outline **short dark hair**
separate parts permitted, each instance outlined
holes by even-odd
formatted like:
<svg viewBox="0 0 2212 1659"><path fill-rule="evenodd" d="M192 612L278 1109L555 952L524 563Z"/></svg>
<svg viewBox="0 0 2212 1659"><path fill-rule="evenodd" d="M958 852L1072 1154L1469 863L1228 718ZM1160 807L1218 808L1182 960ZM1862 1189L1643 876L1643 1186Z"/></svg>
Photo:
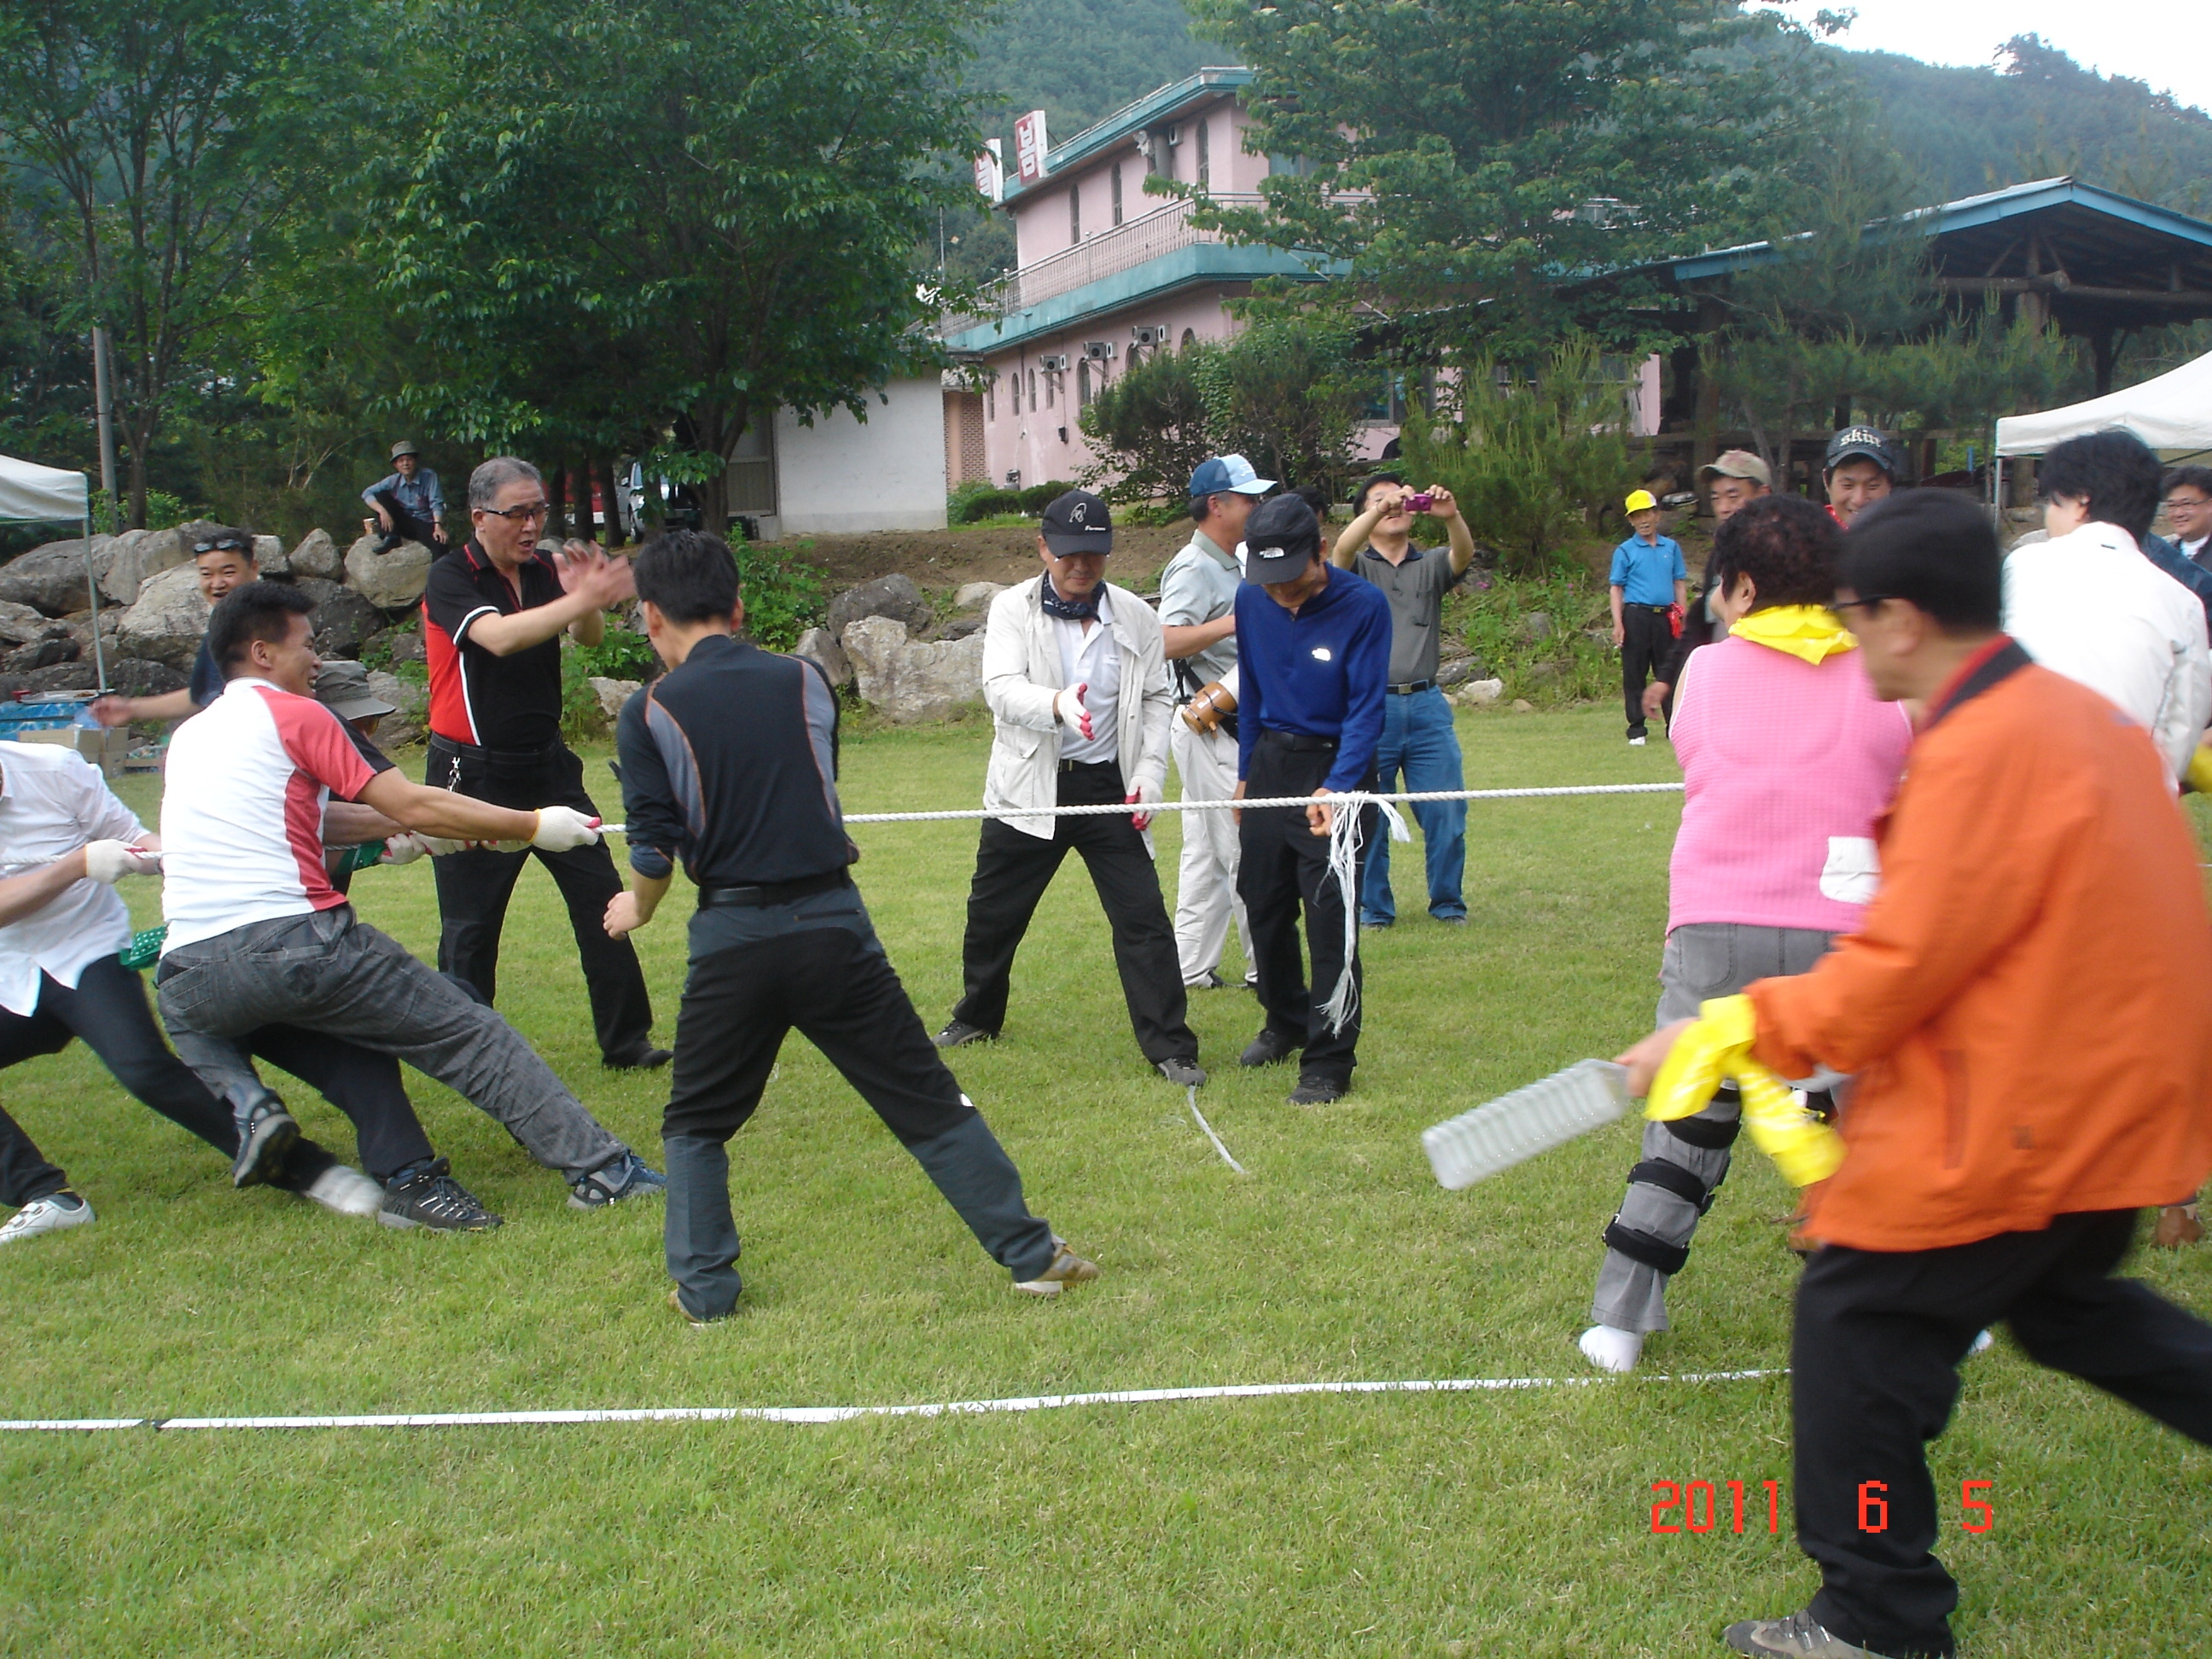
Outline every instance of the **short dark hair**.
<svg viewBox="0 0 2212 1659"><path fill-rule="evenodd" d="M2148 533L2161 501L2162 467L2154 453L2130 432L2109 430L2070 438L2051 447L2038 467L2038 487L2043 496L2087 500L2089 519L2118 525L2140 543Z"/></svg>
<svg viewBox="0 0 2212 1659"><path fill-rule="evenodd" d="M1404 487L1406 482L1403 477L1395 472L1380 471L1364 479L1353 489L1352 503L1355 517L1362 515L1367 511L1367 497L1370 491L1377 485L1386 483Z"/></svg>
<svg viewBox="0 0 2212 1659"><path fill-rule="evenodd" d="M241 585L222 598L214 607L205 638L210 654L228 678L244 660L252 641L281 642L289 633L291 617L309 615L315 610L315 599L295 586L259 580Z"/></svg>
<svg viewBox="0 0 2212 1659"><path fill-rule="evenodd" d="M1785 605L1826 605L1834 595L1842 536L1829 513L1802 497L1769 495L1756 498L1726 520L1715 532L1708 586L1723 593L1739 574L1751 577L1756 590L1754 610Z"/></svg>
<svg viewBox="0 0 2212 1659"><path fill-rule="evenodd" d="M704 532L679 528L662 532L648 539L635 557L634 571L637 597L655 605L671 622L684 624L727 619L737 606L742 585L734 554L723 538Z"/></svg>
<svg viewBox="0 0 2212 1659"><path fill-rule="evenodd" d="M2176 467L2166 473L2160 485L2161 498L2180 487L2192 488L2212 499L2212 467L2191 465Z"/></svg>
<svg viewBox="0 0 2212 1659"><path fill-rule="evenodd" d="M258 564L253 532L244 526L207 524L197 527L185 543L194 561L205 551L234 550L240 552L247 564Z"/></svg>
<svg viewBox="0 0 2212 1659"><path fill-rule="evenodd" d="M1960 492L1940 489L1905 491L1878 501L1857 515L1844 536L1835 583L1863 599L1890 598L1907 601L1933 618L1948 634L1993 632L2002 625L2002 556L1987 510Z"/></svg>

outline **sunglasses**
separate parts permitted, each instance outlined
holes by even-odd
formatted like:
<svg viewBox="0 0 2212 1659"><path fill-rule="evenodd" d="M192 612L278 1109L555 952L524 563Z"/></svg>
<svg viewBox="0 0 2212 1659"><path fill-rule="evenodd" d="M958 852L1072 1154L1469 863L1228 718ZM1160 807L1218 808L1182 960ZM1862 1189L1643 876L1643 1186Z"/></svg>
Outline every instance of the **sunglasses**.
<svg viewBox="0 0 2212 1659"><path fill-rule="evenodd" d="M192 550L194 556L218 550L229 550L250 552L252 549L249 542L235 538L224 538L195 544Z"/></svg>
<svg viewBox="0 0 2212 1659"><path fill-rule="evenodd" d="M536 503L519 506L506 509L479 508L476 510L489 516L495 516L518 524L536 520L542 521L550 517L551 507L550 501L542 501Z"/></svg>

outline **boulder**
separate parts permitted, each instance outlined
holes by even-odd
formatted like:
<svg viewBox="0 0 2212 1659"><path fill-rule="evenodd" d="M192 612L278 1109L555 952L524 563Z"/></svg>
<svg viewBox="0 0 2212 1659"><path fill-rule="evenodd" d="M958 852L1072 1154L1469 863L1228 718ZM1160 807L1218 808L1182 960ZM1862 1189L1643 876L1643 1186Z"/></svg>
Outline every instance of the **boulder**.
<svg viewBox="0 0 2212 1659"><path fill-rule="evenodd" d="M967 583L957 589L955 597L955 608L961 611L987 608L998 593L1006 591L1006 585L986 581Z"/></svg>
<svg viewBox="0 0 2212 1659"><path fill-rule="evenodd" d="M896 572L860 585L836 596L829 605L824 625L831 637L842 643L847 628L855 621L868 617L886 617L901 623L908 632L917 632L927 626L933 617L933 607L909 578Z"/></svg>
<svg viewBox="0 0 2212 1659"><path fill-rule="evenodd" d="M937 641L949 641L964 639L985 629L988 624L988 617L984 615L969 615L948 620L942 627L931 631L930 637Z"/></svg>
<svg viewBox="0 0 2212 1659"><path fill-rule="evenodd" d="M1552 637L1556 630L1553 618L1549 613L1540 611L1528 613L1523 617L1522 625L1524 636L1532 642L1540 642Z"/></svg>
<svg viewBox="0 0 2212 1659"><path fill-rule="evenodd" d="M848 623L841 641L854 665L861 698L894 724L908 725L942 721L980 697L983 637L980 633L956 641L923 642L910 640L906 625L892 617L870 615Z"/></svg>
<svg viewBox="0 0 2212 1659"><path fill-rule="evenodd" d="M15 602L0 601L0 643L21 645L42 637L49 620L31 605Z"/></svg>
<svg viewBox="0 0 2212 1659"><path fill-rule="evenodd" d="M1490 678L1471 681L1462 685L1453 694L1456 700L1467 706L1478 707L1492 704L1499 701L1503 696L1504 685L1502 679Z"/></svg>
<svg viewBox="0 0 2212 1659"><path fill-rule="evenodd" d="M88 655L76 660L40 668L17 678L33 695L61 690L90 691L97 689L98 680L94 664Z"/></svg>
<svg viewBox="0 0 2212 1659"><path fill-rule="evenodd" d="M125 607L134 603L145 580L191 562L186 544L178 529L127 531L112 539L105 549L95 553L94 564L100 574L100 590L104 599Z"/></svg>
<svg viewBox="0 0 2212 1659"><path fill-rule="evenodd" d="M393 705L398 712L382 717L374 733L374 740L381 746L397 749L422 742L427 717L428 690L382 672L372 671L367 677L371 695Z"/></svg>
<svg viewBox="0 0 2212 1659"><path fill-rule="evenodd" d="M58 617L88 605L90 599L86 560L86 544L82 538L41 544L0 567L0 600L31 607L48 616ZM105 551L116 538L97 535L91 539L93 574L98 575Z"/></svg>
<svg viewBox="0 0 2212 1659"><path fill-rule="evenodd" d="M185 689L189 682L189 672L159 662L133 658L119 658L110 653L106 660L107 684L112 691L133 696L155 696Z"/></svg>
<svg viewBox="0 0 2212 1659"><path fill-rule="evenodd" d="M368 599L351 589L322 579L304 578L295 584L315 600L317 608L313 618L314 647L320 656L358 659L366 642L388 629L387 618Z"/></svg>
<svg viewBox="0 0 2212 1659"><path fill-rule="evenodd" d="M833 685L842 687L851 684L854 678L853 666L848 655L826 628L817 627L807 629L801 636L793 648L793 654L811 659L823 668Z"/></svg>
<svg viewBox="0 0 2212 1659"><path fill-rule="evenodd" d="M56 635L19 645L0 658L0 672L20 675L57 664L76 661L83 652L82 644L64 631L58 631Z"/></svg>
<svg viewBox="0 0 2212 1659"><path fill-rule="evenodd" d="M342 573L343 560L335 543L327 532L319 528L311 531L288 555L289 573L296 577L312 577L325 580L337 580Z"/></svg>
<svg viewBox="0 0 2212 1659"><path fill-rule="evenodd" d="M426 661L426 652L420 627L394 628L386 636L390 653L390 660L394 663Z"/></svg>
<svg viewBox="0 0 2212 1659"><path fill-rule="evenodd" d="M1435 677L1437 684L1441 688L1448 690L1472 679L1476 673L1477 665L1474 658L1466 656L1440 662Z"/></svg>
<svg viewBox="0 0 2212 1659"><path fill-rule="evenodd" d="M1543 661L1532 665L1526 672L1526 679L1531 685L1548 684L1558 679L1562 673L1562 665L1557 662Z"/></svg>
<svg viewBox="0 0 2212 1659"><path fill-rule="evenodd" d="M117 632L118 649L126 656L164 664L187 670L206 629L211 608L200 592L196 568L188 564L173 568L150 578L142 586L137 600L122 616Z"/></svg>
<svg viewBox="0 0 2212 1659"><path fill-rule="evenodd" d="M364 536L354 543L343 559L346 586L383 611L398 611L412 605L422 598L433 556L429 549L416 542L404 540L383 553L377 550L379 537Z"/></svg>
<svg viewBox="0 0 2212 1659"><path fill-rule="evenodd" d="M641 688L642 682L607 677L591 677L587 682L596 696L601 712L610 724L616 720L630 696Z"/></svg>
<svg viewBox="0 0 2212 1659"><path fill-rule="evenodd" d="M1511 709L1517 713L1530 713L1536 712L1534 704L1524 699L1516 699L1510 705Z"/></svg>
<svg viewBox="0 0 2212 1659"><path fill-rule="evenodd" d="M283 576L290 574L290 564L280 537L264 535L254 538L256 565L263 576Z"/></svg>

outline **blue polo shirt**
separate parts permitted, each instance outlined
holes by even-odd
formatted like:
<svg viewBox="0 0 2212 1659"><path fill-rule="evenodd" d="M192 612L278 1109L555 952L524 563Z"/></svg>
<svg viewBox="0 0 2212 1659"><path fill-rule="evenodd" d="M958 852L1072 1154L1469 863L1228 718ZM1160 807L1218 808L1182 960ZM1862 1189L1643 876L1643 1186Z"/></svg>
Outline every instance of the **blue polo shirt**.
<svg viewBox="0 0 2212 1659"><path fill-rule="evenodd" d="M1246 777L1261 727L1338 740L1340 747L1324 786L1334 792L1358 788L1373 768L1383 720L1392 631L1390 605L1382 590L1346 568L1331 567L1327 586L1304 603L1294 616L1254 582L1242 586L1235 605L1239 662L1239 779Z"/></svg>
<svg viewBox="0 0 2212 1659"><path fill-rule="evenodd" d="M1609 585L1622 587L1625 604L1664 607L1675 603L1674 582L1687 580L1686 567L1681 549L1672 538L1662 536L1649 543L1638 536L1632 536L1618 545L1613 553Z"/></svg>

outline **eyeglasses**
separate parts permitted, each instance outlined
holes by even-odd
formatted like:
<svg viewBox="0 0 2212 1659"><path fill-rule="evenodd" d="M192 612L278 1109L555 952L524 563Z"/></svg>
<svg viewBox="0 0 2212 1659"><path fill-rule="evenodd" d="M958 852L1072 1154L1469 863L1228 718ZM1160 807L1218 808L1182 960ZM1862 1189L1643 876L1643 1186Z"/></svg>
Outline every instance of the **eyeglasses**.
<svg viewBox="0 0 2212 1659"><path fill-rule="evenodd" d="M551 507L550 501L542 501L536 503L519 506L507 509L479 508L475 510L515 523L544 520L550 517Z"/></svg>
<svg viewBox="0 0 2212 1659"><path fill-rule="evenodd" d="M1887 602L1897 596L1875 595L1858 598L1850 600L1832 600L1828 607L1838 613L1855 608L1870 608Z"/></svg>

